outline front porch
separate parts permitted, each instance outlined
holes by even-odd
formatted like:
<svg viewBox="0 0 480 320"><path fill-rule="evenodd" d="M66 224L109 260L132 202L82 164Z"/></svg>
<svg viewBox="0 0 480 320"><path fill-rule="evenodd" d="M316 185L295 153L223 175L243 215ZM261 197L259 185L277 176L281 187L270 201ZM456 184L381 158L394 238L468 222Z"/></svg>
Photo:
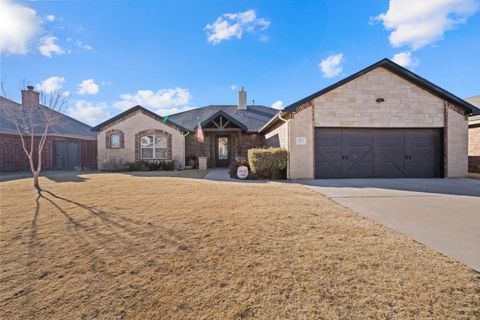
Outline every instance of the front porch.
<svg viewBox="0 0 480 320"><path fill-rule="evenodd" d="M228 167L232 161L241 158L246 158L248 149L256 147L264 146L265 142L265 137L259 133L248 133L245 126L223 112L218 112L201 124L204 132L205 142L201 143L197 141L194 134L187 135L185 139L185 156L194 155L198 157L207 157L207 164L208 168L215 168Z"/></svg>

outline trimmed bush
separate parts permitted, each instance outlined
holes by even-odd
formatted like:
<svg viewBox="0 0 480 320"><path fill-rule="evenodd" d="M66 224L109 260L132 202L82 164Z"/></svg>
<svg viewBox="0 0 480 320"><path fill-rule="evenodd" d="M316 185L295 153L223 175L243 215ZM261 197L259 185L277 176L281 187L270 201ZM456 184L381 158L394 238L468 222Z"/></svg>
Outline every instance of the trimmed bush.
<svg viewBox="0 0 480 320"><path fill-rule="evenodd" d="M115 172L124 171L128 171L129 163L124 161L120 159L115 159L104 163L103 166L102 171L108 171Z"/></svg>
<svg viewBox="0 0 480 320"><path fill-rule="evenodd" d="M256 177L262 179L281 179L286 177L287 159L287 150L280 148L256 148L248 150L248 163L251 170Z"/></svg>
<svg viewBox="0 0 480 320"><path fill-rule="evenodd" d="M139 161L125 163L125 167L124 171L171 171L175 170L175 162L171 160L155 160L151 161L141 160L137 160Z"/></svg>
<svg viewBox="0 0 480 320"><path fill-rule="evenodd" d="M233 178L238 179L237 174L238 167L242 166L246 166L250 169L248 165L248 163L246 159L237 159L239 160L232 161L232 162L229 167L229 172L230 178ZM249 176L248 178L250 178L250 173Z"/></svg>

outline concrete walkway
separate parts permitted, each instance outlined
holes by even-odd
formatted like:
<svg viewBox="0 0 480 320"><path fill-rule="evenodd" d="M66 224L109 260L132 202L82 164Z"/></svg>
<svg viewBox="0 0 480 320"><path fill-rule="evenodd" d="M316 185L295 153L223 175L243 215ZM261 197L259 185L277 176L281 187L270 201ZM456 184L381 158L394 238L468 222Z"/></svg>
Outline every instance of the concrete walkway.
<svg viewBox="0 0 480 320"><path fill-rule="evenodd" d="M229 172L227 168L211 168L213 169L209 169L208 173L205 175L203 179L215 181L234 181L234 179L230 179Z"/></svg>
<svg viewBox="0 0 480 320"><path fill-rule="evenodd" d="M346 180L307 180L300 183L313 187L335 201L406 235L442 253L458 260L480 272L480 180L469 179L348 179Z"/></svg>

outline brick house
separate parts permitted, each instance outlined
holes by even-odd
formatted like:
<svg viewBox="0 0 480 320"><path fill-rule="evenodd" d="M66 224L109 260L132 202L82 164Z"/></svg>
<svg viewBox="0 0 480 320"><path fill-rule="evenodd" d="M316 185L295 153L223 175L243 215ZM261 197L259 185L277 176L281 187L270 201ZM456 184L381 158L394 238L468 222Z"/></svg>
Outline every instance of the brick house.
<svg viewBox="0 0 480 320"><path fill-rule="evenodd" d="M108 163L112 161L159 160L174 160L179 168L184 166L186 157L193 155L207 158L208 168L228 166L233 159L246 156L249 148L265 145L265 138L263 134L259 134L258 130L264 125L276 114L277 110L263 106L246 104L246 92L242 89L239 93L239 105L211 105L171 115L167 117L160 116L140 106L136 106L98 125L93 129L97 132L98 142L98 165L101 170ZM200 123L206 139L204 143L199 143L195 137L195 130Z"/></svg>
<svg viewBox="0 0 480 320"><path fill-rule="evenodd" d="M469 117L469 146L468 150L469 168L469 172L473 172L480 173L480 115L478 115ZM465 100L479 108L480 108L480 96L476 96Z"/></svg>
<svg viewBox="0 0 480 320"><path fill-rule="evenodd" d="M60 114L59 121L49 128L48 136L43 149L42 158L42 170L75 170L88 169L93 170L97 168L97 158L96 135L91 131L91 127L64 114ZM40 108L46 108L39 103L39 93L35 91L30 85L27 90L22 90L22 102L18 103L4 97L0 97L0 172L30 171L28 159L22 147L21 139L18 135L17 130L13 122L9 120L7 110L17 110L21 113L21 107L29 103ZM35 124L34 140L36 146L37 145L43 131L41 123ZM26 137L26 143L30 143L30 137Z"/></svg>
<svg viewBox="0 0 480 320"><path fill-rule="evenodd" d="M279 113L260 130L269 139L273 138L288 150L288 175L290 179L309 178L368 178L372 177L391 178L414 177L462 177L468 174L468 116L479 113L476 107L389 60L384 59L330 86L292 104Z"/></svg>

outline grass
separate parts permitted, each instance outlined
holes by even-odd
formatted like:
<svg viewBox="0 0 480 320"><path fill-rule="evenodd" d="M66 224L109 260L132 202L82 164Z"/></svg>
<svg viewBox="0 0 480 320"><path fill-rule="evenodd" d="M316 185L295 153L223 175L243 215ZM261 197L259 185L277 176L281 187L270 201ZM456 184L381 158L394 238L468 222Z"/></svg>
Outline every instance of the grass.
<svg viewBox="0 0 480 320"><path fill-rule="evenodd" d="M164 177L156 178L122 174L91 174L80 177L84 180L54 180L40 178L44 191L37 195L28 179L0 183L1 199L1 224L0 317L7 319L87 319L94 318L117 319L144 319L175 318L179 319L286 318L308 319L393 318L401 319L440 318L480 318L480 275L463 265L345 208L314 191L298 185L270 183L258 184L227 183Z"/></svg>

